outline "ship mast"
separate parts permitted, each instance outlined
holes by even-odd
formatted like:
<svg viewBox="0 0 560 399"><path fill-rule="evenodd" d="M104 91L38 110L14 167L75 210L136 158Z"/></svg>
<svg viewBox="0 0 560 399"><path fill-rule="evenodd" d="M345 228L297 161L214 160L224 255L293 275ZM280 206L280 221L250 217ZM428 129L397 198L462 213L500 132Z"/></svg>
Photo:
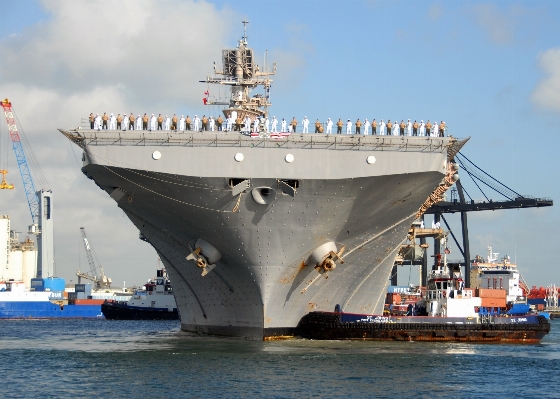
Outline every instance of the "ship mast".
<svg viewBox="0 0 560 399"><path fill-rule="evenodd" d="M244 20L244 34L242 38L238 40L236 49L227 49L222 51L222 56L223 70L217 70L215 61L214 64L214 74L219 76L207 76L207 79L199 82L210 84L226 85L231 87L231 94L229 102L221 102L210 100L206 100L206 105L227 105L229 108L223 110L225 117L231 116L244 118L248 116L252 121L256 118L263 117L268 114L268 107L272 105L269 101L269 96L272 80L270 76L275 74L276 70L276 63L273 64L272 70L268 70L266 66L266 59L264 71L260 69L259 65L255 64L253 49L248 47L246 30L248 21ZM259 86L263 86L264 90L264 94L250 95L251 91Z"/></svg>

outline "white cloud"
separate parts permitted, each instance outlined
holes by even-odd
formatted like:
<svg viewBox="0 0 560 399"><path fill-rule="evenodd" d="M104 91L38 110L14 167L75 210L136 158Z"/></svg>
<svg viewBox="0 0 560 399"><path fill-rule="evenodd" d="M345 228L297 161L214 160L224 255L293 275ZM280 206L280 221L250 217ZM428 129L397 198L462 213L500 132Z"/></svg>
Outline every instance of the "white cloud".
<svg viewBox="0 0 560 399"><path fill-rule="evenodd" d="M54 194L56 273L72 280L78 267L88 270L83 255L81 265L78 261L81 248L79 228L85 226L108 276L120 287L125 279L128 284L142 284L153 275L157 257L151 246L138 239L138 231L109 197L81 173L81 152L55 129L74 127L91 112L128 113L178 112L183 107L201 106L203 86L198 83L211 70L213 61L221 60L221 49L232 47L235 37L232 24L241 19L228 9L219 9L205 1L151 0L125 1L59 1L45 0L43 4L49 13L50 20L26 28L21 35L7 37L0 42L0 70L2 74L0 96L10 98L20 122ZM11 215L13 229L24 232L31 221L15 159L10 148L8 181L16 184L16 190L1 190L0 210ZM0 133L8 133L4 121Z"/></svg>
<svg viewBox="0 0 560 399"><path fill-rule="evenodd" d="M35 154L48 181L48 188L53 189L55 224L55 258L57 275L76 280L74 275L79 265L82 270L87 270L87 263L82 259L82 265L78 262L81 243L79 235L79 227L86 227L107 274L120 286L125 279L130 283L141 284L154 273L157 256L150 246L138 240L138 231L122 214L113 201L90 180L85 178L81 172L81 151L60 134L55 128L79 121L84 109L102 107L105 98L110 98L117 109L124 109L123 100L115 88L99 87L90 91L66 95L51 89L44 89L17 84L0 86L0 93L8 93L17 116L22 125L17 126L21 132L23 128L32 148L25 148L29 160L31 149ZM31 221L21 181L13 154L9 152L9 181L17 186L13 191L2 191L1 196L1 211L9 213L12 221L12 228L21 232L20 239L25 237L26 227ZM36 189L45 188L40 185L35 173ZM3 135L7 129L3 126L1 130Z"/></svg>
<svg viewBox="0 0 560 399"><path fill-rule="evenodd" d="M1 73L0 96L9 98L53 191L55 215L55 256L57 275L75 280L77 267L88 270L82 254L82 264L78 265L78 252L82 251L79 228L85 227L108 276L119 286L123 282L141 284L155 273L157 255L150 245L138 239L138 231L109 197L81 173L81 151L70 143L56 128L73 128L91 113L182 113L187 109L200 112L205 86L197 83L212 71L213 60L220 63L222 49L231 48L242 31L241 18L228 8L220 9L204 1L185 0L85 1L64 1L44 0L43 4L51 19L25 28L20 35L7 37L0 41L0 69ZM10 152L8 180L16 184L15 190L0 193L0 210L10 213L14 230L24 231L31 222L14 155ZM271 49L271 54L281 54L280 58L269 57L270 61L278 60L281 73L289 77L301 74L306 61L294 55L310 50L303 41L295 41L296 52ZM295 38L305 26L289 26Z"/></svg>
<svg viewBox="0 0 560 399"><path fill-rule="evenodd" d="M4 82L27 84L66 93L89 92L100 85L116 89L128 105L139 105L148 101L152 105L168 106L177 102L200 102L202 91L192 90L199 80L205 77L212 66L212 61L221 59L221 50L229 36L232 20L236 20L232 11L216 9L214 5L204 2L170 0L166 1L141 0L133 1L80 1L64 2L45 0L43 4L52 17L48 22L37 25L16 37L10 37L0 42L1 66Z"/></svg>
<svg viewBox="0 0 560 399"><path fill-rule="evenodd" d="M560 48L552 48L539 55L539 64L546 76L537 84L531 95L531 100L539 107L556 111L560 111Z"/></svg>
<svg viewBox="0 0 560 399"><path fill-rule="evenodd" d="M476 21L487 33L491 41L497 44L509 44L513 42L514 36L514 30L517 23L511 10L504 10L499 8L493 4L478 4L472 8Z"/></svg>

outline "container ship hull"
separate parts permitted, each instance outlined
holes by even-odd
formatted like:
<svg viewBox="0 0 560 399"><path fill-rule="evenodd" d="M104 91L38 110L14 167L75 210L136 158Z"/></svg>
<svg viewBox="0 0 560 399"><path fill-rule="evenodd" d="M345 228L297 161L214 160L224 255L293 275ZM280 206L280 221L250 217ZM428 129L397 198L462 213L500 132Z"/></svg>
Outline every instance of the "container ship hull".
<svg viewBox="0 0 560 399"><path fill-rule="evenodd" d="M67 137L84 149L84 172L114 199L140 231L142 237L156 249L171 278L183 329L196 332L260 339L293 334L301 317L313 310L331 311L337 303L347 311L359 313L381 312L390 271L397 251L420 207L441 183L448 172L448 162L464 143L450 138L415 138L312 135L295 135L281 140L253 139L237 134L215 134L203 133L163 134L139 132L62 131ZM198 240L209 243L222 254L214 268L204 276L191 256ZM326 243L332 243L344 260L326 273L310 261L310 254Z"/></svg>
<svg viewBox="0 0 560 399"><path fill-rule="evenodd" d="M68 318L103 318L101 311L101 305L59 305L52 302L48 299L48 294L44 292L35 293L31 292L21 293L15 293L5 292L0 294L0 319L45 319Z"/></svg>

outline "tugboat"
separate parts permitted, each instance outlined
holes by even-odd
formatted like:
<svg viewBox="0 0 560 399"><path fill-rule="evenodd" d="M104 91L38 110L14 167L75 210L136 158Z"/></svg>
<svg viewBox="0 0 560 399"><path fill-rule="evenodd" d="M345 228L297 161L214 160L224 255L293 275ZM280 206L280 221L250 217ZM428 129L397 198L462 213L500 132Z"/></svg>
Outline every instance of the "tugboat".
<svg viewBox="0 0 560 399"><path fill-rule="evenodd" d="M299 334L305 338L320 339L399 340L418 341L447 341L537 343L550 331L550 324L546 317L530 311L528 306L515 305L507 312L482 306L482 298L473 295L473 290L464 288L464 283L458 264L450 270L444 254L443 263L440 257L429 276L427 285L426 296L413 305L409 305L409 316L374 315L346 313L337 305L334 312L311 312L302 318L298 326Z"/></svg>
<svg viewBox="0 0 560 399"><path fill-rule="evenodd" d="M157 276L155 280L150 279L144 286L145 290L136 290L133 296L127 301L115 301L107 300L101 305L101 309L106 319L113 320L173 320L180 319L171 284L164 269L157 269Z"/></svg>

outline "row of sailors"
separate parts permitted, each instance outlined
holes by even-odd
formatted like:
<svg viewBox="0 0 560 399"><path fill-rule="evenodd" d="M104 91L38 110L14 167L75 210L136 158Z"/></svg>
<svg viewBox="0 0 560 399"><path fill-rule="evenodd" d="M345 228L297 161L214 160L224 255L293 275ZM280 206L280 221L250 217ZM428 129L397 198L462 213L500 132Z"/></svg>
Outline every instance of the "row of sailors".
<svg viewBox="0 0 560 399"><path fill-rule="evenodd" d="M338 134L342 134L342 129L346 124L346 134L352 134L353 126L355 126L355 134L362 134L362 126L364 129L363 134L368 135L371 127L371 135L381 135L422 136L443 137L447 128L444 121L440 123L436 122L433 124L428 120L425 124L423 120L419 123L416 120L412 123L410 119L405 123L403 119L400 123L393 123L389 119L386 124L383 119L378 123L375 118L370 124L367 117L363 123L359 118L354 124L349 118L345 124L340 117L336 124ZM334 123L329 117L325 124L327 134L331 134ZM302 122L303 128L303 133L309 133L309 120L305 116ZM323 133L323 125L318 119L315 123L315 133ZM290 123L290 127L295 131L298 122L294 118Z"/></svg>
<svg viewBox="0 0 560 399"><path fill-rule="evenodd" d="M205 130L218 131L227 130L231 130L231 124L228 117L226 125L230 125L230 129L223 129L224 120L220 115L216 120L212 116L208 119L205 115L200 119L196 114L192 120L188 115L186 119L182 114L180 119L174 114L172 118L167 117L163 118L161 114L157 117L153 113L150 118L146 113L141 117L139 114L136 118L132 113L129 115L124 114L124 118L120 113L116 116L113 114L108 115L105 113L101 116L97 114L90 113L89 120L91 129L100 130L104 129L113 130L147 130L151 131L158 130L169 130L178 131L192 130L196 131Z"/></svg>
<svg viewBox="0 0 560 399"><path fill-rule="evenodd" d="M91 112L89 119L91 129L99 130L103 129L114 130L164 130L183 131L187 130L202 131L222 131L259 132L262 124L263 130L268 133L278 132L278 120L274 116L271 121L266 117L252 121L248 116L243 119L235 114L225 120L220 116L215 119L211 116L208 118L204 115L201 120L196 114L193 119L181 115L180 119L174 114L172 118L167 117L163 118L161 114L156 118L154 113L150 118L146 113L142 117L131 115L118 116L104 114L95 116ZM349 118L345 124L340 117L336 124L338 134L342 134L342 129L346 124L346 134L352 134L353 124L355 128L355 134L362 134L361 128L364 127L363 135L368 135L371 127L371 135L422 136L443 137L446 130L446 126L444 120L440 123L427 121L411 122L410 118L406 124L402 119L400 123L393 123L389 119L386 124L383 119L378 124L375 118L371 123L366 119L362 123L359 118L354 125ZM299 124L295 117L288 123L284 118L280 123L280 132L296 132ZM318 119L315 123L315 133L323 133L325 124L327 134L331 134L334 123L329 117L324 125ZM309 126L310 122L305 116L302 121L302 133L309 133Z"/></svg>

